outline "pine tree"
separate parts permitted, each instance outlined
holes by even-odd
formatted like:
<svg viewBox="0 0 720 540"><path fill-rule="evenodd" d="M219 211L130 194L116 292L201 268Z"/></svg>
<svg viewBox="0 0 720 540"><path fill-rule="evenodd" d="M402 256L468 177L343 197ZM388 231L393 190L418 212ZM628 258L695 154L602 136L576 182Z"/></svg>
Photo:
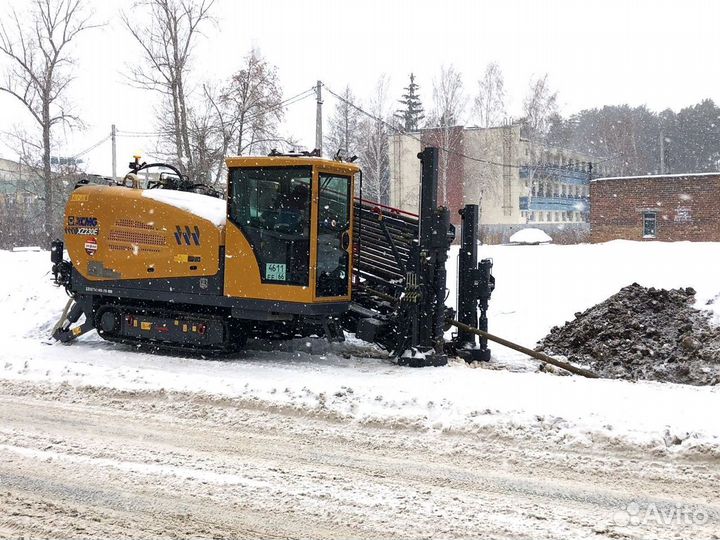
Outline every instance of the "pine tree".
<svg viewBox="0 0 720 540"><path fill-rule="evenodd" d="M408 86L404 88L405 92L402 96L402 99L398 100L404 107L397 110L394 116L398 119L403 129L407 132L415 131L420 127L420 123L424 118L424 110L420 98L418 94L419 86L415 81L414 73L410 73L410 82Z"/></svg>

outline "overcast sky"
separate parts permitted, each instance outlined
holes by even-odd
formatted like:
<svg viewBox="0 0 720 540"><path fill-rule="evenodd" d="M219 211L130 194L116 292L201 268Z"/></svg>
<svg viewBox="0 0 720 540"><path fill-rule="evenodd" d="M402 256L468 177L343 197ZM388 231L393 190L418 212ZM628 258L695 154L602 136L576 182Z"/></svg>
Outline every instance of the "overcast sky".
<svg viewBox="0 0 720 540"><path fill-rule="evenodd" d="M708 97L720 102L720 75L716 57L720 49L720 2L707 0L661 1L457 1L325 0L321 1L277 0L217 0L213 12L216 22L206 26L194 53L192 81L196 87L204 81L221 81L231 74L251 47L257 47L278 70L286 98L309 88L319 79L338 92L348 85L361 100L370 96L380 75L389 76L391 97L398 98L410 72L415 72L426 110L432 105L432 81L443 65L453 64L463 75L467 95L474 94L478 79L488 62L498 61L504 73L510 114L517 117L530 77L549 72L551 85L558 91L562 114L567 115L582 109L609 104L645 104L652 109L680 108ZM132 13L132 1L89 0L88 6L105 26L82 35L75 46L78 74L69 96L86 125L85 131L69 134L59 155L75 155L109 134L112 122L125 131L152 131L156 128L154 110L159 96L129 87L123 73L129 63L142 64L142 56L117 17L122 8ZM285 131L310 148L314 145L315 108L312 98L294 105L288 110ZM123 137L118 140L119 175L135 151L147 156L156 148L153 138ZM28 115L6 94L0 94L1 131L27 121ZM88 172L110 174L111 149L108 141L85 156ZM325 113L328 118L336 101L326 95ZM20 12L31 4L29 0L12 2ZM0 157L13 158L10 148L0 148ZM0 11L9 9L4 1Z"/></svg>

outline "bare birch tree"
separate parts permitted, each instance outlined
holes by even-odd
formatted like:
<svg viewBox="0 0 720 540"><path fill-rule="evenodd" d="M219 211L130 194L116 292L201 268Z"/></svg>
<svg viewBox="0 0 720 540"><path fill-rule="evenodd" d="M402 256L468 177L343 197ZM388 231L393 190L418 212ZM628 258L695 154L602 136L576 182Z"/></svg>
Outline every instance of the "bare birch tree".
<svg viewBox="0 0 720 540"><path fill-rule="evenodd" d="M552 164L547 162L547 154L542 150L553 122L553 118L558 116L557 92L552 91L548 79L548 73L536 78L531 79L526 97L523 102L523 117L520 122L523 134L530 142L534 152L527 174L526 181L528 185L528 205L534 196L544 196L544 188L547 184L543 181L545 168Z"/></svg>
<svg viewBox="0 0 720 540"><path fill-rule="evenodd" d="M296 142L280 134L279 124L284 117L284 105L277 69L266 61L257 50L252 50L245 59L243 67L233 75L225 86L203 84L202 98L194 101L188 116L188 136L198 178L220 188L225 172L224 158L230 154L242 155L267 153L272 148L285 148L297 146Z"/></svg>
<svg viewBox="0 0 720 540"><path fill-rule="evenodd" d="M548 132L550 125L550 120L558 111L558 93L553 91L550 86L548 79L548 73L531 80L528 91L523 103L524 122L528 131L529 137L534 139L541 138Z"/></svg>
<svg viewBox="0 0 720 540"><path fill-rule="evenodd" d="M500 67L497 63L493 62L487 65L483 77L478 82L478 93L474 102L474 109L478 122L479 127L486 128L499 126L503 120L506 114L505 105L505 99L504 78Z"/></svg>
<svg viewBox="0 0 720 540"><path fill-rule="evenodd" d="M217 185L223 168L223 160L226 155L229 142L225 140L222 125L222 117L216 113L212 91L208 87L203 86L204 93L211 95L192 108L188 121L188 128L191 150L194 160L195 173L197 181L208 184Z"/></svg>
<svg viewBox="0 0 720 540"><path fill-rule="evenodd" d="M386 205L389 201L390 192L389 131L388 125L392 117L388 102L388 80L386 76L382 76L377 82L374 95L369 103L369 111L373 118L368 117L361 123L359 147L360 153L360 161L363 167L364 179L364 190L363 197Z"/></svg>
<svg viewBox="0 0 720 540"><path fill-rule="evenodd" d="M203 87L203 99L206 104L205 122L208 126L204 129L193 129L194 137L200 145L200 139L205 139L203 146L215 148L213 158L209 159L206 165L205 173L209 182L216 187L220 186L225 170L224 158L229 154L229 149L234 145L233 121L221 102L221 91L206 83Z"/></svg>
<svg viewBox="0 0 720 540"><path fill-rule="evenodd" d="M461 125L464 121L464 117L467 101L464 91L462 75L451 65L442 67L439 77L433 81L433 107L428 125L435 128L430 135L432 142L440 148L438 172L439 172L440 204L448 205L448 178L452 160L457 158L462 149L462 130Z"/></svg>
<svg viewBox="0 0 720 540"><path fill-rule="evenodd" d="M160 92L164 96L170 115L160 114L157 119L164 138L173 147L177 165L185 172L192 176L196 175L194 155L192 149L189 126L191 113L188 104L188 78L193 45L200 34L202 26L210 19L210 10L215 0L143 0L136 3L131 17L126 12L120 16L128 30L140 47L147 64L131 68L131 80L140 87Z"/></svg>
<svg viewBox="0 0 720 540"><path fill-rule="evenodd" d="M74 62L70 47L78 35L93 26L81 0L34 0L26 25L22 23L19 14L14 11L0 26L0 51L9 61L4 79L0 81L0 92L7 93L21 103L30 114L41 135L36 138L32 132L29 139L23 138L24 156L35 155L34 149L42 152L40 179L43 188L44 206L43 230L47 241L53 236L55 208L54 193L59 187L54 185L51 163L51 152L54 128L61 126L71 128L80 124L79 118L70 112L67 98L68 88L74 77L72 69Z"/></svg>
<svg viewBox="0 0 720 540"><path fill-rule="evenodd" d="M342 95L343 100L338 100L333 114L329 122L329 130L324 142L326 155L334 156L339 152L342 157L347 158L361 154L360 147L360 127L361 123L360 112L350 104L357 102L356 99L349 86L346 87Z"/></svg>
<svg viewBox="0 0 720 540"><path fill-rule="evenodd" d="M257 49L252 49L245 59L243 67L233 75L230 84L224 89L220 98L220 103L224 107L225 125L235 142L234 149L238 155L256 152L264 152L285 139L278 134L278 126L284 117L282 90L277 73L277 68L268 62Z"/></svg>

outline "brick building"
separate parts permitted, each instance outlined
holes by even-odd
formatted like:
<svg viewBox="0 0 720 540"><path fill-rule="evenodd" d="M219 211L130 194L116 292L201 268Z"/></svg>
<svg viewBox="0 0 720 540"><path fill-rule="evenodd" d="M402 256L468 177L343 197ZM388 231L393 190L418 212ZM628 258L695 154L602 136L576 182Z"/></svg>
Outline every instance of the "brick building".
<svg viewBox="0 0 720 540"><path fill-rule="evenodd" d="M720 241L720 172L712 173L661 175L630 177L596 178L590 182L590 221L592 242L603 242L616 239L678 241Z"/></svg>

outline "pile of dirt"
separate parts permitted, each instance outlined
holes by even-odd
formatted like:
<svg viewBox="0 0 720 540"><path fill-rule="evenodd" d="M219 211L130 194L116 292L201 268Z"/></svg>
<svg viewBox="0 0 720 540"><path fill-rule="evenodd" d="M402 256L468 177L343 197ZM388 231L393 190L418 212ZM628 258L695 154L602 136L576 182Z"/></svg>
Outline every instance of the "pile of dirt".
<svg viewBox="0 0 720 540"><path fill-rule="evenodd" d="M562 355L572 362L589 367L601 376L611 378L655 380L696 385L712 385L720 383L720 329L710 323L710 313L693 308L696 291L691 288L667 290L643 287L634 282L598 305L575 315L575 319L560 327L554 327L546 337L538 343L537 349L551 355Z"/></svg>

